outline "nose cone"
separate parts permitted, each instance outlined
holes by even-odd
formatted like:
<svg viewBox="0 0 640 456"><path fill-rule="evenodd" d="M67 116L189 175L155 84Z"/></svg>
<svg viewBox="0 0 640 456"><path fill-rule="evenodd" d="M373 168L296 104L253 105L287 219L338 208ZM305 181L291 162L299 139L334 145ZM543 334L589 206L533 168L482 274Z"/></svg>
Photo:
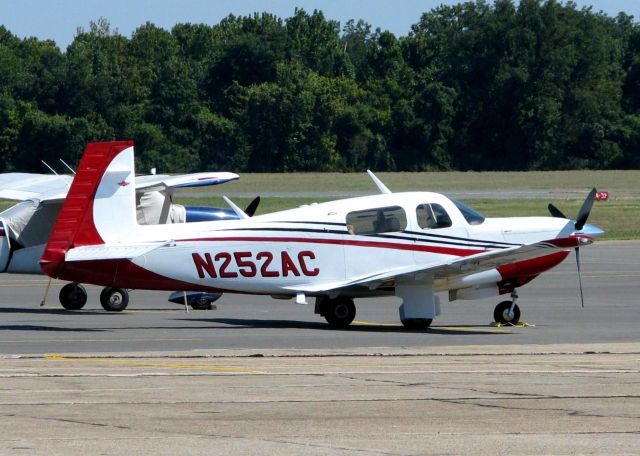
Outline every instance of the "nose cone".
<svg viewBox="0 0 640 456"><path fill-rule="evenodd" d="M585 224L581 230L576 231L576 234L583 234L589 236L593 238L596 238L604 234L604 231L600 228L594 225L589 224Z"/></svg>

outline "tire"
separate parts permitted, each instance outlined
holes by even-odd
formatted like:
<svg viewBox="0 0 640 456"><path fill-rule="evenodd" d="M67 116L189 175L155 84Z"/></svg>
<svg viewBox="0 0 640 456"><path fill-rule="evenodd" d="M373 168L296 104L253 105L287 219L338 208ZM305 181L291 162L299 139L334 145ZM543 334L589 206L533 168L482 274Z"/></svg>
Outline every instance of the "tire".
<svg viewBox="0 0 640 456"><path fill-rule="evenodd" d="M323 302L322 313L331 328L344 328L351 324L355 317L356 313L356 309L352 299L348 298L338 298L334 299L329 299Z"/></svg>
<svg viewBox="0 0 640 456"><path fill-rule="evenodd" d="M432 319L406 319L401 321L405 329L412 330L425 330L429 328L432 322Z"/></svg>
<svg viewBox="0 0 640 456"><path fill-rule="evenodd" d="M519 322L521 314L520 310L517 304L514 307L513 312L513 316L510 318L508 314L510 307L511 309L512 301L502 301L495 307L494 312L494 319L496 323L505 324L516 324Z"/></svg>
<svg viewBox="0 0 640 456"><path fill-rule="evenodd" d="M64 309L71 310L79 310L87 303L87 293L85 287L78 283L74 282L73 283L69 283L62 287L59 293L59 300Z"/></svg>
<svg viewBox="0 0 640 456"><path fill-rule="evenodd" d="M202 297L197 299L192 299L189 303L190 307L195 310L211 310L212 306L211 301Z"/></svg>
<svg viewBox="0 0 640 456"><path fill-rule="evenodd" d="M123 311L128 306L129 298L128 292L124 289L111 287L105 287L102 291L100 295L100 302L102 306L106 311L117 312Z"/></svg>

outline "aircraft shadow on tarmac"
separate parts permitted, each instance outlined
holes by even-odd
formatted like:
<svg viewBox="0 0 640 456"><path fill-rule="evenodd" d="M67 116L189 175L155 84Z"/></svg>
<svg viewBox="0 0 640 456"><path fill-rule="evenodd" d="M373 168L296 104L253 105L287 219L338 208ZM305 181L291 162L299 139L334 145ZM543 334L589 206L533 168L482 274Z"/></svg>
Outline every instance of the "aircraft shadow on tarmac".
<svg viewBox="0 0 640 456"><path fill-rule="evenodd" d="M10 325L0 325L0 331L27 331L50 332L77 332L81 333L86 332L101 332L105 331L101 329L81 328L70 328L51 326L34 325L24 324L14 324Z"/></svg>
<svg viewBox="0 0 640 456"><path fill-rule="evenodd" d="M62 308L58 309L37 307L34 308L0 307L0 314L38 314L61 315L68 315L72 314L77 315L86 315L95 314L97 311L84 311L78 310L70 311Z"/></svg>
<svg viewBox="0 0 640 456"><path fill-rule="evenodd" d="M441 327L437 326L431 327L426 330L408 330L399 325L395 325L368 323L357 323L338 331L365 332L374 332L431 334L438 335L503 335L512 334L511 331L497 330L495 328L472 326ZM235 329L258 328L266 328L275 329L279 328L288 329L310 329L326 331L336 331L323 322L315 322L284 320L260 319L246 319L218 318L208 319L204 318L202 319L179 319L179 320L192 322L196 321L208 323L215 323L232 326L231 328L220 326L214 326L210 329ZM201 327L191 327L191 329L204 329Z"/></svg>

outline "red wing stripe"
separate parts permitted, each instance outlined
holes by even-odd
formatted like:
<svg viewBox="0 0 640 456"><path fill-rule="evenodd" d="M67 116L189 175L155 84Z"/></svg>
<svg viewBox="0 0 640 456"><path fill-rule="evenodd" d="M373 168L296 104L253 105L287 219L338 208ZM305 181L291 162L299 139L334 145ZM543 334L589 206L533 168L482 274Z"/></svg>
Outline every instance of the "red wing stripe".
<svg viewBox="0 0 640 456"><path fill-rule="evenodd" d="M202 241L223 242L229 241L230 242L240 241L245 242L279 242L288 243L292 242L318 244L342 245L349 246L378 248L435 253L456 256L468 256L487 251L487 249L464 249L447 247L396 243L391 242L348 240L336 239L326 239L295 237L225 237L223 238L207 238L183 239L175 242L198 242Z"/></svg>

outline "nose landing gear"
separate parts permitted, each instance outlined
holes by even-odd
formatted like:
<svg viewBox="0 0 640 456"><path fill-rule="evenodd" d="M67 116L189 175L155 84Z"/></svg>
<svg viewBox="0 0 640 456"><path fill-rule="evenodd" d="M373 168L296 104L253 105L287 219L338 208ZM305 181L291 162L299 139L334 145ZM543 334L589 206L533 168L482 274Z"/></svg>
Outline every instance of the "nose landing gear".
<svg viewBox="0 0 640 456"><path fill-rule="evenodd" d="M495 307L494 312L494 319L496 323L505 324L511 324L515 325L519 322L521 313L519 308L517 304L517 300L518 296L515 290L511 294L512 301L506 300L501 302Z"/></svg>

